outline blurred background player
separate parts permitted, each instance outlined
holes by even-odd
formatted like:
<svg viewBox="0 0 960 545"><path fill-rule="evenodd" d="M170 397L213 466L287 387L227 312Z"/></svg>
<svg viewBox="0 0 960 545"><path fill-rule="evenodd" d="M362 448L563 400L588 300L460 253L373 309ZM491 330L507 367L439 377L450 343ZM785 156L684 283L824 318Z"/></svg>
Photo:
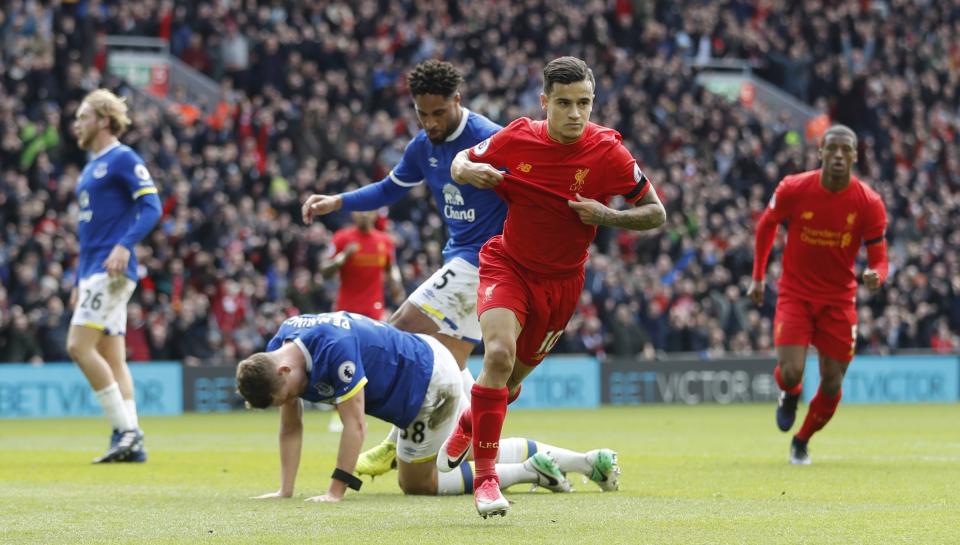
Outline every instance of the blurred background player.
<svg viewBox="0 0 960 545"><path fill-rule="evenodd" d="M303 425L301 400L334 403L344 422L335 469L327 493L307 500L333 503L342 499L348 487L359 491L362 482L352 474L365 436L364 414L380 418L403 430L398 438L399 484L405 494L440 495L471 493L473 482L471 464L457 461L454 472L438 473L434 460L444 438L449 434L465 401L458 367L447 349L432 336L403 332L389 325L339 311L327 314L294 316L286 320L268 344L267 352L255 354L240 363L237 370L237 388L250 406L257 408L280 406L280 439L281 485L278 491L256 497L262 499L292 496L301 453ZM590 476L596 471L588 460L597 458L596 452L579 453L521 438L505 439L498 466L506 486L519 483L538 484L558 493L572 490L564 474L572 470Z"/></svg>
<svg viewBox="0 0 960 545"><path fill-rule="evenodd" d="M544 85L539 101L547 116L546 122L521 118L473 148L459 153L452 163L452 179L483 189L494 188L509 205L503 235L492 237L480 251L480 280L477 306L485 347L483 370L472 389L471 408L460 419L458 428L443 446L437 463L443 471L448 460L460 458L472 444L477 469L474 494L476 507L481 516L506 513L510 505L501 493L495 463L508 397L519 395L520 383L554 347L576 307L584 284L584 264L598 225L645 231L662 225L666 213L655 192L616 131L589 122L594 100L595 80L591 69L580 59L563 56L548 63L543 70ZM614 210L605 204L618 195L637 206L627 211ZM616 481L616 474L603 477Z"/></svg>
<svg viewBox="0 0 960 545"><path fill-rule="evenodd" d="M161 209L156 187L143 161L137 153L117 140L130 124L125 101L109 91L101 89L89 93L78 108L73 128L80 148L90 153L90 158L82 172L77 187L79 210L78 237L80 248L76 285L71 295L71 305L74 309L67 340L67 350L91 385L113 429L109 451L93 462L143 462L147 459L137 415L133 383L126 360L125 335L127 304L136 287L138 269L133 247L150 232L160 218Z"/></svg>
<svg viewBox="0 0 960 545"><path fill-rule="evenodd" d="M337 230L332 237L331 254L321 265L321 274L328 278L339 271L340 286L335 306L337 310L357 313L381 321L385 316L384 277L388 281L391 297L396 305L403 300L404 290L400 270L396 263L393 239L386 233L374 227L378 217L377 211L352 212L351 217L354 225Z"/></svg>
<svg viewBox="0 0 960 545"><path fill-rule="evenodd" d="M385 317L384 278L386 273L392 300L395 305L403 301L404 291L401 274L395 258L394 243L390 236L375 227L378 217L377 211L355 211L350 214L354 225L337 230L332 237L331 253L321 265L321 273L326 279L338 271L340 284L335 305L336 310L358 313L376 320L381 320ZM338 432L344 428L338 414L334 412L328 425L329 431Z"/></svg>
<svg viewBox="0 0 960 545"><path fill-rule="evenodd" d="M417 65L408 75L407 79L418 120L423 127L408 144L401 159L386 178L357 190L333 196L311 195L303 205L303 220L309 225L315 217L339 210L373 210L396 202L414 187L426 181L448 230L448 240L443 251L444 265L416 289L405 303L390 317L389 322L401 330L434 335L452 353L462 371L464 390L468 395L474 380L466 366L469 355L480 341L481 333L476 307L480 247L491 237L502 231L507 206L493 191L455 184L450 176L450 164L457 153L479 143L502 128L488 119L463 107L459 90L464 78L450 63L429 59ZM392 429L387 438L377 446L362 454L357 466L358 473L376 476L389 471L394 464L398 429Z"/></svg>
<svg viewBox="0 0 960 545"><path fill-rule="evenodd" d="M766 266L780 222L789 222L774 322L774 340L779 360L774 375L781 390L776 416L777 425L784 432L789 431L794 423L800 395L808 345L816 347L819 355L820 383L803 424L791 442L790 463L809 464L808 442L811 436L827 424L835 412L842 396L842 380L855 352L857 329L855 261L862 244L867 247L868 265L862 276L864 284L870 291L877 291L888 275L888 266L885 233L887 223L885 206L879 195L850 172L857 159L858 137L849 127L835 124L824 133L819 150L822 168L786 177L781 181L757 225L754 270L748 296L759 306L764 300Z"/></svg>

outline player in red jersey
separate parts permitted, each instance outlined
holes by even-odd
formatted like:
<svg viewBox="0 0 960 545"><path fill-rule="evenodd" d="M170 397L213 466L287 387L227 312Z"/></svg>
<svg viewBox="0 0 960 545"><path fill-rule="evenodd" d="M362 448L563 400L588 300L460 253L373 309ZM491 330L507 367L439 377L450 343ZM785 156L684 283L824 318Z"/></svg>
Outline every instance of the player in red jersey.
<svg viewBox="0 0 960 545"><path fill-rule="evenodd" d="M339 270L341 284L336 303L336 309L360 314L381 321L384 316L384 272L389 274L391 296L396 301L402 301L404 293L400 272L395 262L393 241L388 235L374 228L378 212L353 212L351 216L355 225L334 232L331 256L321 265L321 272L325 278Z"/></svg>
<svg viewBox="0 0 960 545"><path fill-rule="evenodd" d="M795 464L810 464L807 443L811 436L829 422L841 400L841 386L846 370L854 355L857 323L855 300L857 285L854 263L862 244L867 246L868 265L862 276L864 285L871 291L877 290L887 277L888 267L885 234L887 213L879 195L850 172L857 159L857 136L849 127L834 125L824 133L819 150L821 169L789 176L782 180L757 226L753 279L747 294L758 305L763 303L765 270L779 224L787 220L788 228L774 324L774 339L779 360L774 374L781 391L776 416L778 427L786 433L793 425L800 395L808 345L816 346L819 356L821 383L802 426L791 442L790 461Z"/></svg>
<svg viewBox="0 0 960 545"><path fill-rule="evenodd" d="M666 214L656 194L616 131L589 122L594 100L595 81L591 70L582 60L565 56L546 64L541 104L547 115L546 122L520 118L490 138L458 154L451 166L452 178L458 183L494 189L509 205L502 235L494 236L481 248L477 307L485 348L483 369L472 390L472 407L460 417L460 425L444 444L437 462L441 471L451 471L472 446L476 465L474 494L476 507L483 518L493 514L505 514L510 506L501 493L494 465L508 400L519 395L520 383L556 344L574 310L582 289L588 248L599 225L644 230L661 226ZM616 489L617 464L613 456L603 464L596 479L607 490ZM612 197L619 195L636 207L622 212L606 206Z"/></svg>

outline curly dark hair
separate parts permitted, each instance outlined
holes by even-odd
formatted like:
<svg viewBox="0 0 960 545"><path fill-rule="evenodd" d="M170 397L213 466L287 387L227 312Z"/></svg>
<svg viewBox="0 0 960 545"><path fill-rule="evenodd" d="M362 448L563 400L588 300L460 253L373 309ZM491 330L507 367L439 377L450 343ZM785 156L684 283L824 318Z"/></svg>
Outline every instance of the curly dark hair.
<svg viewBox="0 0 960 545"><path fill-rule="evenodd" d="M408 83L412 96L427 94L438 95L448 98L453 97L457 92L463 80L462 74L450 63L431 59L418 64L408 75Z"/></svg>

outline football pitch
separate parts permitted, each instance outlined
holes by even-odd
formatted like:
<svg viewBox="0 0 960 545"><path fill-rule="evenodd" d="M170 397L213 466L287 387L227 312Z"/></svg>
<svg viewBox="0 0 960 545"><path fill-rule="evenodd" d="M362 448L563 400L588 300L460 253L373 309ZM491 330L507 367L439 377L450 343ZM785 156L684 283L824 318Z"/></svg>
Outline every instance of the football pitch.
<svg viewBox="0 0 960 545"><path fill-rule="evenodd" d="M618 450L622 472L620 492L601 493L594 484L572 475L575 492L562 495L515 486L505 494L514 503L508 516L483 520L476 514L471 497L403 497L393 472L370 482L338 504L306 504L303 498L325 492L334 464L338 435L326 431L329 413L305 414L305 442L294 499L257 501L248 498L278 489L277 413L249 412L143 418L150 458L147 464L90 465L90 460L105 450L109 437L102 419L0 420L0 544L156 543L359 543L529 544L542 543L808 544L959 543L960 531L960 405L841 406L833 422L811 442L812 467L787 464L789 436L775 429L772 404L739 406L646 406L574 411L514 411L508 415L504 436L523 436L581 451L605 446ZM366 447L377 443L388 427L370 418Z"/></svg>

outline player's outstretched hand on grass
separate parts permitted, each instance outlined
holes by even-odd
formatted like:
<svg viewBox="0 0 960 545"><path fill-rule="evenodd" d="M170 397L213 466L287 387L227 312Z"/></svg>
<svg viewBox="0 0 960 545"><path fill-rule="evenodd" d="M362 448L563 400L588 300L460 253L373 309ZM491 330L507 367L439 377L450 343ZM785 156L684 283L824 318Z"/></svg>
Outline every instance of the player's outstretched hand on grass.
<svg viewBox="0 0 960 545"><path fill-rule="evenodd" d="M288 498L293 494L284 494L280 491L277 491L253 497L250 499L260 500L280 498Z"/></svg>
<svg viewBox="0 0 960 545"><path fill-rule="evenodd" d="M601 225L607 213L610 209L605 205L593 199L586 198L577 193L576 196L577 201L568 200L568 204L578 215L582 223L589 225Z"/></svg>
<svg viewBox="0 0 960 545"><path fill-rule="evenodd" d="M765 286L765 282L761 280L762 281L751 280L747 293L747 296L758 306L763 304Z"/></svg>
<svg viewBox="0 0 960 545"><path fill-rule="evenodd" d="M864 285L871 291L875 291L879 288L880 284L880 277L879 272L873 269L868 268L864 270L862 277Z"/></svg>
<svg viewBox="0 0 960 545"><path fill-rule="evenodd" d="M327 493L319 496L314 496L306 499L305 501L309 502L324 503L335 503L340 501L343 498L334 496L329 493Z"/></svg>
<svg viewBox="0 0 960 545"><path fill-rule="evenodd" d="M302 207L302 212L303 220L306 225L310 225L315 217L325 215L340 209L342 206L342 198L338 195L333 196L318 194L313 194L307 199Z"/></svg>

